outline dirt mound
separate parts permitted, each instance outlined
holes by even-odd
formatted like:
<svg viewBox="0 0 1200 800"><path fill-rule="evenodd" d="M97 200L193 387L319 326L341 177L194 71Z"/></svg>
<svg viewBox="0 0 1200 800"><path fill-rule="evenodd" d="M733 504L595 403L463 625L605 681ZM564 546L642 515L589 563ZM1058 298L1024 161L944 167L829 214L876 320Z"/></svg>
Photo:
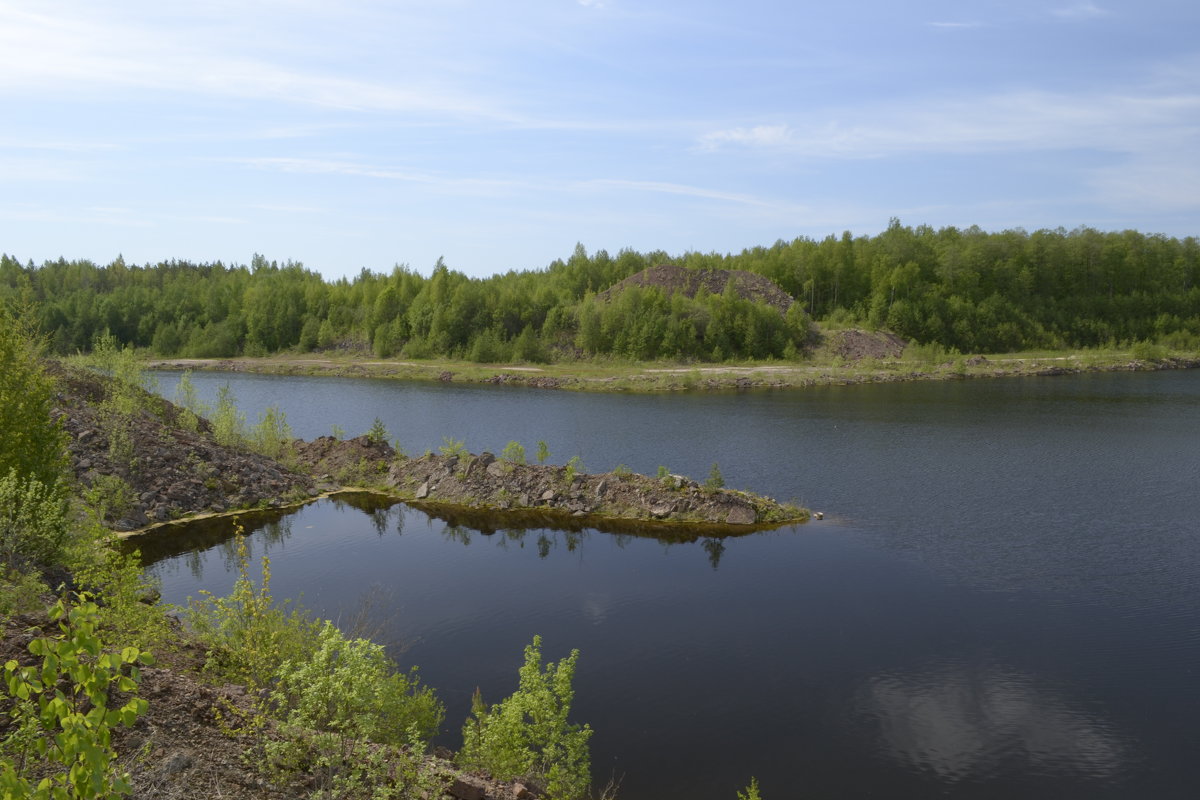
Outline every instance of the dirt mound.
<svg viewBox="0 0 1200 800"><path fill-rule="evenodd" d="M851 361L855 361L866 358L874 359L897 358L901 355L907 345L906 341L892 333L881 331L872 332L859 329L847 329L823 332L817 349L832 357L838 357Z"/></svg>
<svg viewBox="0 0 1200 800"><path fill-rule="evenodd" d="M770 279L756 273L718 269L692 269L670 264L662 264L642 271L623 280L597 295L601 299L608 301L631 286L658 287L667 297L680 292L690 298L695 296L701 287L711 294L722 294L732 280L734 291L738 297L777 308L781 314L786 312L794 302L793 298Z"/></svg>
<svg viewBox="0 0 1200 800"><path fill-rule="evenodd" d="M310 442L296 440L293 445L295 458L301 468L326 482L335 481L344 485L360 485L378 483L397 454L394 448L386 442L374 440L365 435L346 440L340 440L331 436L322 436Z"/></svg>

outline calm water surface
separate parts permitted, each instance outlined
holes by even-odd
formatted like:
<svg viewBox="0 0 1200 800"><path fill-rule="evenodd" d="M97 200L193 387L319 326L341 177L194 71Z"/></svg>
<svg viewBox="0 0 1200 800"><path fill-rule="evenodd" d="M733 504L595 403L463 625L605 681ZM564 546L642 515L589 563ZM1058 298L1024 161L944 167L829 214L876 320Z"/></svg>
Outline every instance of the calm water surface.
<svg viewBox="0 0 1200 800"><path fill-rule="evenodd" d="M545 439L559 464L578 454L589 471L607 471L619 463L652 474L659 465L701 478L717 460L728 482L826 511L826 520L745 537L680 544L587 531L476 531L365 498L317 503L288 516L257 520L250 547L272 557L273 591L345 622L366 615L403 663L417 663L448 706L446 743L453 746L476 685L492 701L512 691L523 645L540 632L548 658L581 648L575 717L593 725L593 775L623 777L622 798L730 798L755 774L767 797L1191 798L1200 784L1200 597L1200 522L1200 371L830 388L801 391L671 395L590 395L507 387L200 373L191 378L209 403L227 382L251 421L269 405L282 407L296 434L311 439L338 426L355 436L379 416L408 453L421 453L453 435L475 452ZM232 585L228 525L141 545L170 601ZM161 391L170 398L179 375L160 373Z"/></svg>

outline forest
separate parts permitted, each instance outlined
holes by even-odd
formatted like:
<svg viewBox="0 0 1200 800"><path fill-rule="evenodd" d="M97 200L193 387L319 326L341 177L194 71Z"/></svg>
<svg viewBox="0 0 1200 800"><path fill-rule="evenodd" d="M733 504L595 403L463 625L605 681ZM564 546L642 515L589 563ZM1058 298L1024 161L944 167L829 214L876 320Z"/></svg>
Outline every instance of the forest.
<svg viewBox="0 0 1200 800"><path fill-rule="evenodd" d="M889 330L909 340L966 353L991 353L1035 349L1076 349L1148 341L1179 349L1200 349L1200 240L1131 231L1104 232L1093 229L986 232L978 228L905 226L895 219L878 235L799 238L729 254L587 251L579 244L569 258L543 267L474 279L438 261L427 278L406 265L331 281L298 262L276 263L256 254L249 265L172 261L131 267L120 257L105 266L84 259L21 263L15 256L0 255L0 298L31 308L54 353L86 352L106 331L120 342L166 357L222 357L338 349L369 350L381 358L459 358L482 362L542 362L597 357L710 361L803 358L813 322ZM605 300L596 294L646 268L666 262L694 269L746 270L771 278L798 302L786 313L726 292L666 296L656 287L633 287Z"/></svg>

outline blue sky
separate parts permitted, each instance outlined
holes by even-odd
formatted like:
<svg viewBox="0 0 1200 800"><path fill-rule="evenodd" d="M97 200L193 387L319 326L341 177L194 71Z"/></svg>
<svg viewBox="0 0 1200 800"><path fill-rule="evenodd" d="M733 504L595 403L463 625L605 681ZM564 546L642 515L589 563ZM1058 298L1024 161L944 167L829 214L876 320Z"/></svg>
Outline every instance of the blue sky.
<svg viewBox="0 0 1200 800"><path fill-rule="evenodd" d="M1200 235L1200 4L1193 2L1027 2L669 2L621 0L341 0L219 0L193 3L0 0L0 250L21 259L88 258L105 264L121 253L129 263L176 259L248 263L253 253L298 261L330 278L405 264L427 275L437 258L473 276L544 266L575 248L729 252L799 236L880 232L894 216L911 225L1133 229L1179 236Z"/></svg>

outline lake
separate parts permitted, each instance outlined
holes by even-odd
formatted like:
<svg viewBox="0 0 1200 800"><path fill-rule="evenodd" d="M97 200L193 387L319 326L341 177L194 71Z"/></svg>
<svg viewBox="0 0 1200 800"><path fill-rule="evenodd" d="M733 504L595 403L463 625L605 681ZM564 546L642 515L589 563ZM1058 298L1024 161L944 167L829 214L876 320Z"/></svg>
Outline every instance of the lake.
<svg viewBox="0 0 1200 800"><path fill-rule="evenodd" d="M367 496L321 501L293 513L245 519L253 555L270 554L273 591L343 623L366 618L403 665L416 664L448 708L444 744L454 747L476 685L491 702L513 691L523 646L540 633L547 659L581 649L573 718L593 726L593 775L600 784L616 775L627 800L673 797L729 800L756 775L765 797L1190 798L1200 783L1200 534L1200 371L1186 371L668 395L594 394L448 383L196 373L191 380L209 404L226 382L252 423L268 405L281 407L297 436L365 433L377 416L408 454L418 455L453 436L476 453L520 440L531 455L543 439L557 464L579 455L586 471L604 472L620 464L652 475L660 465L702 480L717 461L727 483L826 512L824 520L741 537L679 544L592 531L506 530L486 534ZM234 578L230 523L224 522L138 542L168 601L229 589ZM179 373L158 373L161 393L171 398Z"/></svg>

